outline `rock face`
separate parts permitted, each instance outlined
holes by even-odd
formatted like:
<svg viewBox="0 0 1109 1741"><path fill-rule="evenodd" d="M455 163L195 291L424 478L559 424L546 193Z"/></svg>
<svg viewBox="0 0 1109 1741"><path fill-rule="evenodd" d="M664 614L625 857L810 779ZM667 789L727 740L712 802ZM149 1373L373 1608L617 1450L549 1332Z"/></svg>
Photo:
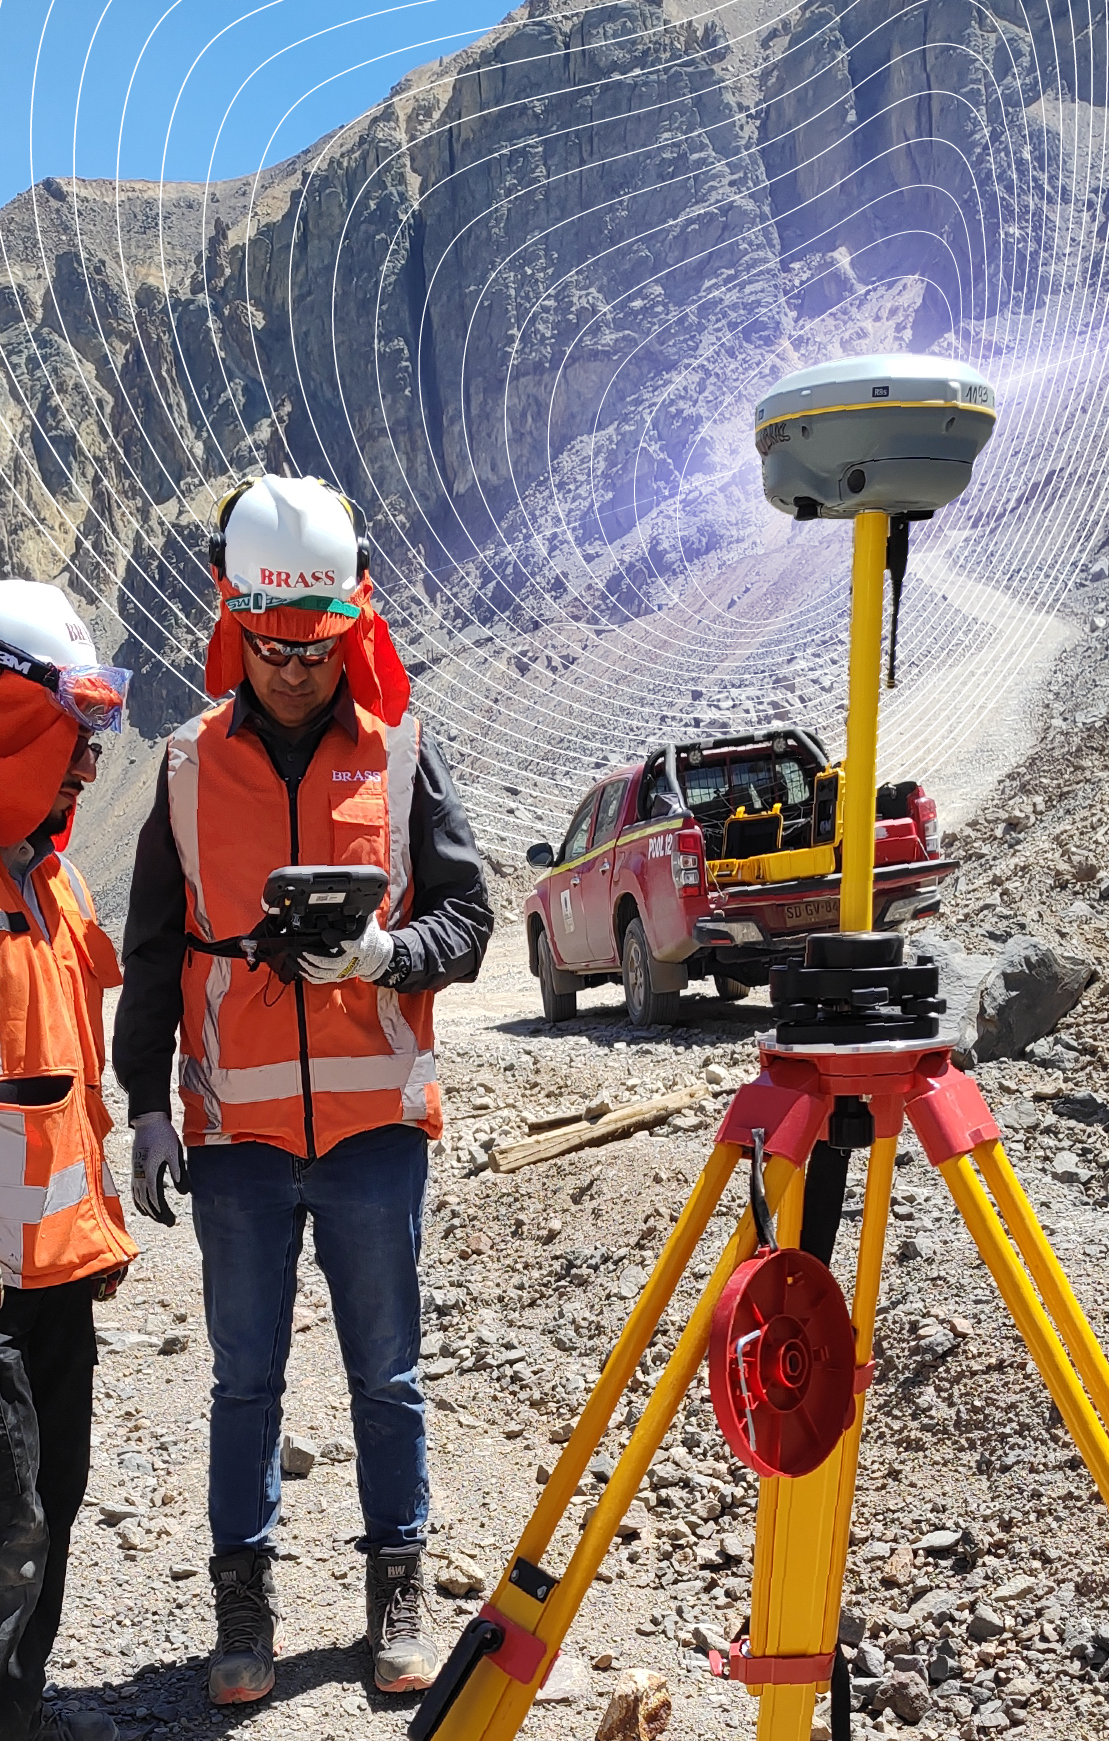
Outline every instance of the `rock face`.
<svg viewBox="0 0 1109 1741"><path fill-rule="evenodd" d="M980 322L1004 299L1045 295L1017 240L1034 232L1060 152L1032 73L1050 63L1072 102L1091 86L1086 60L1055 55L1048 12L1002 0L986 13L949 0L891 15L887 0L863 0L843 13L811 0L757 36L754 0L734 0L723 23L681 0L615 0L581 12L533 0L475 46L407 77L385 104L258 182L121 189L123 248L117 247L115 185L46 180L0 215L10 279L0 294L0 453L9 490L0 527L0 568L66 578L135 670L134 719L149 737L196 708L210 601L201 530L224 480L260 465L335 475L367 503L382 597L413 667L436 663L439 629L520 636L516 676L535 664L529 638L557 601L579 619L623 624L669 597L669 574L737 536L736 511L756 490L749 434L751 399L767 366L861 339L921 348L944 336L953 306ZM677 542L672 506L680 487L693 488ZM706 435L706 404L723 407L716 435ZM989 300L966 307L966 286L983 283ZM738 473L730 418L745 439Z"/></svg>
<svg viewBox="0 0 1109 1741"><path fill-rule="evenodd" d="M967 1062L974 1054L978 1038L978 1018L983 988L994 970L995 957L981 953L969 953L937 933L925 932L915 940L917 953L930 955L939 968L939 995L946 1001L946 1012L940 1019L940 1037L952 1043L958 1061Z"/></svg>

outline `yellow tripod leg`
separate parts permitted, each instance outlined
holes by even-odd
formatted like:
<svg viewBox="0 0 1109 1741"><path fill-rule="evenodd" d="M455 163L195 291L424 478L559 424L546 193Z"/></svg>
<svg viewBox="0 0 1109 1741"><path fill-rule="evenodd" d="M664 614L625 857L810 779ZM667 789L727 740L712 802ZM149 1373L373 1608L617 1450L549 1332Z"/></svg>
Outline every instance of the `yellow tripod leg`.
<svg viewBox="0 0 1109 1741"><path fill-rule="evenodd" d="M543 1605L531 1604L536 1617L527 1628L546 1645L543 1661L528 1685L506 1677L489 1663L480 1664L441 1727L438 1734L453 1741L511 1741L524 1721L539 1685L589 1589L619 1525L707 1350L712 1317L718 1299L735 1268L755 1251L757 1237L749 1208L722 1254L635 1429L559 1583ZM778 1204L797 1171L789 1160L776 1156L769 1159L765 1171L765 1193L771 1210ZM495 1693L491 1706L484 1695L475 1717L475 1703L468 1696L480 1677L480 1694ZM506 1603L501 1611L513 1616Z"/></svg>
<svg viewBox="0 0 1109 1741"><path fill-rule="evenodd" d="M856 1365L863 1368L872 1360L876 1311L879 1295L898 1138L878 1138L870 1152L851 1321L856 1331ZM859 1394L856 1417L844 1440L837 1502L836 1531L821 1647L824 1652L836 1648L842 1592L849 1544L850 1526L864 1416L865 1392Z"/></svg>
<svg viewBox="0 0 1109 1741"><path fill-rule="evenodd" d="M972 1154L1016 1246L1020 1252L1082 1380L1105 1425L1109 1428L1109 1363L1080 1306L1068 1280L1000 1143L981 1143Z"/></svg>
<svg viewBox="0 0 1109 1741"><path fill-rule="evenodd" d="M733 1174L741 1152L737 1144L716 1144L621 1334L520 1539L514 1555L538 1564L597 1446L606 1431L613 1412L655 1330ZM492 1599L496 1606L506 1587L505 1579Z"/></svg>
<svg viewBox="0 0 1109 1741"><path fill-rule="evenodd" d="M544 1605L511 1583L512 1568L521 1557L536 1566L545 1552L597 1444L730 1179L740 1155L738 1144L718 1144L714 1149L547 1484L490 1601L499 1612L538 1637L554 1636L540 1630L554 1604L554 1595ZM550 1662L549 1652L527 1689L489 1662L480 1662L438 1728L438 1741L473 1741L485 1735L514 1735ZM687 1328L617 1469L585 1534L595 1536L601 1508L617 1490L623 1464L645 1428L653 1405L690 1333ZM601 1546L592 1570L554 1642L559 1645L642 1478L641 1470ZM713 1306L732 1270L750 1250L736 1256L737 1241L755 1245L749 1210L717 1267L729 1263L713 1296ZM766 1167L767 1200L776 1203L795 1171L791 1163L775 1159ZM523 1694L525 1702L514 1727L502 1727L498 1709L510 1688ZM644 1471L657 1446L657 1440L647 1454ZM670 1423L668 1418L657 1435L660 1441ZM706 1295L717 1281L715 1271ZM670 1419L681 1399L677 1394Z"/></svg>
<svg viewBox="0 0 1109 1741"><path fill-rule="evenodd" d="M751 1654L804 1653L804 1645L778 1643L784 1632L794 1637L804 1628L804 1618L792 1607L798 1593L784 1574L783 1549L795 1528L802 1530L806 1560L820 1550L811 1529L820 1530L821 1517L817 1507L824 1503L832 1516L827 1493L796 1495L794 1490L805 1483L786 1479L762 1479L760 1485L752 1595ZM816 1689L811 1686L769 1686L761 1690L758 1730L759 1741L808 1741ZM804 1201L804 1175L799 1171L779 1208L776 1235L779 1247L797 1247L800 1241ZM806 1480L819 1485L824 1467ZM798 1496L814 1504L794 1504Z"/></svg>
<svg viewBox="0 0 1109 1741"><path fill-rule="evenodd" d="M859 1397L853 1423L822 1466L804 1478L767 1480L761 1484L751 1631L751 1655L812 1656L835 1650L863 1417L863 1396ZM852 1317L856 1330L856 1364L867 1365L871 1356L897 1138L876 1141L870 1157ZM766 1685L761 1691L757 1741L808 1741L816 1696L824 1682L791 1686ZM783 1215L779 1216L779 1243L797 1243L801 1226L791 1242L783 1237Z"/></svg>
<svg viewBox="0 0 1109 1741"><path fill-rule="evenodd" d="M962 1155L940 1165L939 1169L1038 1369L1104 1499L1109 1505L1109 1440L1030 1281L968 1157Z"/></svg>

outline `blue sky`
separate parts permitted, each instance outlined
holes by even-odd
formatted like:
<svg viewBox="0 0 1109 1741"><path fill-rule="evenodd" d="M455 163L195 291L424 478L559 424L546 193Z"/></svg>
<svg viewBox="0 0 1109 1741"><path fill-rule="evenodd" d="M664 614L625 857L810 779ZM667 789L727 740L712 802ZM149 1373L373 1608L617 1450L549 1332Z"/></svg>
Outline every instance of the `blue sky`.
<svg viewBox="0 0 1109 1741"><path fill-rule="evenodd" d="M123 177L185 179L239 175L288 156L380 100L405 71L458 49L494 25L511 7L511 0L363 0L146 0L0 0L0 64L4 69L4 101L0 108L0 204L47 174L66 175L75 167L79 175L109 177Z"/></svg>

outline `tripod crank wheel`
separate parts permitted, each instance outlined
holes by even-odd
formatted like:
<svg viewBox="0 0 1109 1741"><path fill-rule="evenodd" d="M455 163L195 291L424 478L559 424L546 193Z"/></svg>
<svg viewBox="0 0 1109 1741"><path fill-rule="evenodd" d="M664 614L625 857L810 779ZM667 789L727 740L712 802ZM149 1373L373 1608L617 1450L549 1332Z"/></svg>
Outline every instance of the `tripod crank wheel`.
<svg viewBox="0 0 1109 1741"><path fill-rule="evenodd" d="M720 1428L737 1457L762 1477L798 1477L810 1473L825 1461L854 1417L855 1338L843 1293L829 1269L815 1257L796 1248L761 1252L738 1268L721 1294L714 1316L709 1351L710 1394Z"/></svg>

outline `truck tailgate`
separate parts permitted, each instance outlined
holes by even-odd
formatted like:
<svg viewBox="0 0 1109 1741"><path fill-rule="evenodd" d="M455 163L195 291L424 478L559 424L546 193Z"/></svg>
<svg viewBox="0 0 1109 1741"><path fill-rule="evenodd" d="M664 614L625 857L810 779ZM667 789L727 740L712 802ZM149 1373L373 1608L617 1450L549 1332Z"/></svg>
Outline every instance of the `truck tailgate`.
<svg viewBox="0 0 1109 1741"><path fill-rule="evenodd" d="M841 874L774 885L746 886L742 890L730 888L723 906L715 908L714 916L722 920L745 919L755 920L768 935L837 928L839 920ZM945 881L958 867L957 860L928 860L874 867L874 916L877 923L889 902L925 892Z"/></svg>

